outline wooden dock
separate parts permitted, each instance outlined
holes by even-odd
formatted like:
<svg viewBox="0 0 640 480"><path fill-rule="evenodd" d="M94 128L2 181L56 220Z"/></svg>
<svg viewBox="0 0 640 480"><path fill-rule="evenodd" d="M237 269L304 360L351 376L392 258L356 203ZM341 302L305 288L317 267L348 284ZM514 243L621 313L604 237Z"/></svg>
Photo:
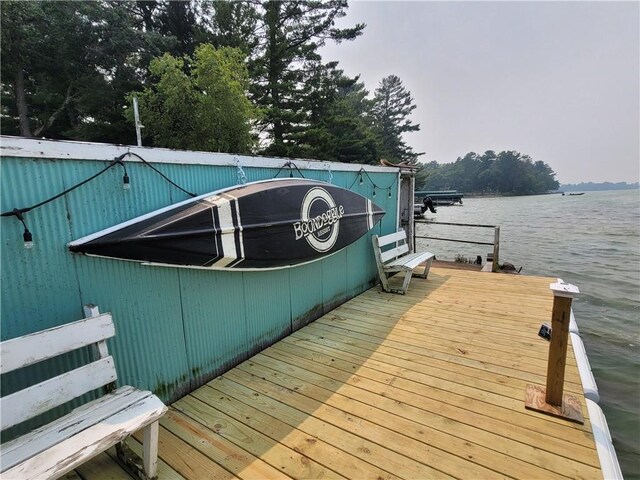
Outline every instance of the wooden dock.
<svg viewBox="0 0 640 480"><path fill-rule="evenodd" d="M433 268L427 280L413 278L407 296L381 293L379 286L367 291L174 403L161 423L159 447L159 478L213 479L318 478L382 479L469 478L575 479L602 478L573 351L569 348L564 390L579 397L585 421L584 426L524 409L524 395L527 382L544 386L549 343L536 335L541 323L550 321L553 298L548 285L556 279ZM109 453L101 455L70 476L88 480L128 477L113 460Z"/></svg>

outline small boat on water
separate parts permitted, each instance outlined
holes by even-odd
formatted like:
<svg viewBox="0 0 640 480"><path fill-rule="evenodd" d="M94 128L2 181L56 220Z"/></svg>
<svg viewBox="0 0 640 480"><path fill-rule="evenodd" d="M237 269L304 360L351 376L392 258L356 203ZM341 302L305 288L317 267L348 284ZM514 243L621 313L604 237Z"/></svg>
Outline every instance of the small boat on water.
<svg viewBox="0 0 640 480"><path fill-rule="evenodd" d="M577 193L569 193L569 196L577 196L584 195L584 192L581 192Z"/></svg>
<svg viewBox="0 0 640 480"><path fill-rule="evenodd" d="M214 269L253 270L286 268L317 260L337 252L361 237L375 226L386 212L366 197L337 186L312 180L291 178L260 181L212 192L150 213L79 239L68 244L70 251L81 254L142 262L148 264Z"/></svg>

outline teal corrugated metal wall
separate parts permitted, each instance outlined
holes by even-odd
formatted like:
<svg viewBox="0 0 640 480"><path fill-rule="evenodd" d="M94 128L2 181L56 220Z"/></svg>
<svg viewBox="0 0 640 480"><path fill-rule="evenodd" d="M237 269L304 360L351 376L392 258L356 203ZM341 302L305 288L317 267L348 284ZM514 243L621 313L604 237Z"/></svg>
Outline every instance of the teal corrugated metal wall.
<svg viewBox="0 0 640 480"><path fill-rule="evenodd" d="M356 172L333 171L332 183L370 197L387 212L381 223L370 233L342 251L323 260L291 269L263 272L224 272L145 266L138 263L73 255L67 251L66 242L188 198L144 164L127 162L132 189L122 190L122 170L117 167L67 195L25 215L25 219L34 236L33 250L23 249L21 224L14 218L3 218L1 225L1 335L3 340L82 318L82 304L93 303L113 313L117 334L109 346L116 360L120 382L155 391L166 401L170 402L369 287L377 280L370 238L373 233L391 233L397 224L397 173L369 173L378 186L392 186L391 190L378 190L374 199L372 186L366 179L360 186ZM94 174L107 164L94 161L2 157L0 165L1 211L34 205ZM236 167L161 163L154 165L177 183L198 194L238 184ZM244 168L249 181L274 178L277 168ZM327 181L330 173L323 170L303 170L304 177Z"/></svg>

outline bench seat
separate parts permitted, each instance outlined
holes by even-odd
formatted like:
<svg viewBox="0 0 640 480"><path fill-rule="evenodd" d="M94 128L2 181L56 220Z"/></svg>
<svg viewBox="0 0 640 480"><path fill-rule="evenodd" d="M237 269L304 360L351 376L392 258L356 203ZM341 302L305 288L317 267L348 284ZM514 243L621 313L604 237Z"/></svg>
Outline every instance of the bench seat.
<svg viewBox="0 0 640 480"><path fill-rule="evenodd" d="M421 264L433 258L434 254L427 252L418 252L416 253L408 254L402 257L390 261L384 265L385 271L390 272L397 271L412 270ZM426 278L426 274L425 276L422 278Z"/></svg>
<svg viewBox="0 0 640 480"><path fill-rule="evenodd" d="M2 467L2 477L10 479L27 479L56 478L74 469L92 457L117 444L136 431L158 420L166 410L166 406L149 391L142 391L126 386L88 403L57 420L3 445L0 460Z"/></svg>

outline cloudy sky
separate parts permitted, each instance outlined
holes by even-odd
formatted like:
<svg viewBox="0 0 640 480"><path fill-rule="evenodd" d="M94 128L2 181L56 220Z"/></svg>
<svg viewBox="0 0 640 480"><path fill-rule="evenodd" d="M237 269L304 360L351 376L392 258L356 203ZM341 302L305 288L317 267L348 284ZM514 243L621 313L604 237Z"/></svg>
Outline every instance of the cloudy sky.
<svg viewBox="0 0 640 480"><path fill-rule="evenodd" d="M550 164L561 183L620 181L637 182L640 178L640 2L444 2L351 1L347 15L339 25L346 26L362 22L367 24L364 34L354 41L325 47L322 52L324 60L337 60L348 75L359 75L372 92L384 76L397 74L415 99L414 122L421 124L421 131L407 135L406 140L418 151L426 152L421 161L451 162L470 151L481 153L487 150L515 150Z"/></svg>

